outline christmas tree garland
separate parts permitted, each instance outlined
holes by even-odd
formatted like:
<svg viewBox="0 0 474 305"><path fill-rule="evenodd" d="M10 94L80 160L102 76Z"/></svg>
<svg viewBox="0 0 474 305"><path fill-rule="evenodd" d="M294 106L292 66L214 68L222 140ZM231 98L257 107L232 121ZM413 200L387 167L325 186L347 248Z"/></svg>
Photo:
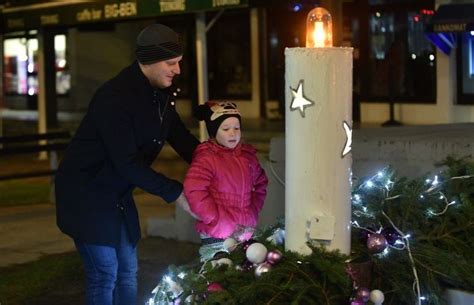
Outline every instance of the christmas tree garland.
<svg viewBox="0 0 474 305"><path fill-rule="evenodd" d="M474 252L470 250L474 242L474 164L467 161L448 158L442 165L447 167L443 174L432 177L413 180L397 178L394 171L388 168L357 184L352 192L352 249L350 257L335 251L328 251L321 247L309 244L313 254L305 256L284 249L283 240L284 232L280 224L257 233L251 240L229 243L228 253L220 253L210 262L177 267L172 266L154 291L148 305L177 304L318 304L326 305L339 304L394 304L444 305L443 293L446 288L474 291Z"/></svg>

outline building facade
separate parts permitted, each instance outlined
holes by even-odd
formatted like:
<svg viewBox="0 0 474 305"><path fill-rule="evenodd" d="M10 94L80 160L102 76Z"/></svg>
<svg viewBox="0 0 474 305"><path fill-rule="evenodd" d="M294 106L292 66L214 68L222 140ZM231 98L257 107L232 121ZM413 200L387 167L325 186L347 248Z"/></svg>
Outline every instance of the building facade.
<svg viewBox="0 0 474 305"><path fill-rule="evenodd" d="M282 1L213 0L201 1L193 0L129 1L96 0L92 1L11 1L2 8L3 95L1 108L18 110L37 110L39 104L45 103L46 113L68 112L79 113L84 112L93 93L98 86L134 60L135 37L143 27L154 22L164 23L181 33L186 50L182 65L182 75L176 80L180 89L180 112L191 116L193 105L208 99L223 99L236 101L246 117L281 118L284 114L284 48L304 46L306 14L317 5L327 5L334 9L333 14L336 46L354 47L354 121L369 124L380 124L391 120L407 124L429 124L467 122L474 121L474 66L474 32L460 31L452 35L456 44L448 55L442 51L426 37L426 28L430 23L439 5L452 3L447 1L422 0ZM456 4L474 1L452 1Z"/></svg>

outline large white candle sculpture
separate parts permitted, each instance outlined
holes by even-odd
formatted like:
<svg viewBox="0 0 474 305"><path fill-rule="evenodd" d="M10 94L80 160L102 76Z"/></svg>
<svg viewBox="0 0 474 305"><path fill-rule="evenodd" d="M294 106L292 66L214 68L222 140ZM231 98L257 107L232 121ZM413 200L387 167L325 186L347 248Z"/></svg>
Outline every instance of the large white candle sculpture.
<svg viewBox="0 0 474 305"><path fill-rule="evenodd" d="M337 249L346 254L350 253L351 181L352 157L350 153L352 140L352 48L332 48L331 17L326 10L318 7L309 13L307 21L307 48L289 48L285 49L286 123L286 184L285 207L286 249L305 254L312 252L306 243L310 241L326 245L329 250Z"/></svg>

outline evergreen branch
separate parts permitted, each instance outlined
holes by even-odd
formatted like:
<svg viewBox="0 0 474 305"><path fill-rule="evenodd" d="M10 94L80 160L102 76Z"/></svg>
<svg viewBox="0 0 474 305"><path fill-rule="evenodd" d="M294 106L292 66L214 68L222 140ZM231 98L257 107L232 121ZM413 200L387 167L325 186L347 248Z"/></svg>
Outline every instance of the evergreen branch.
<svg viewBox="0 0 474 305"><path fill-rule="evenodd" d="M437 270L431 268L425 264L420 260L415 259L416 262L421 266L430 272L434 273L446 278L451 279L452 277Z"/></svg>
<svg viewBox="0 0 474 305"><path fill-rule="evenodd" d="M326 290L315 282L307 273L300 269L299 265L292 262L290 262L291 265L297 268L296 269L296 270L311 282L314 287L322 292L325 300L326 300L326 304L330 305L330 301L327 294ZM324 281L326 281L326 278L324 278Z"/></svg>
<svg viewBox="0 0 474 305"><path fill-rule="evenodd" d="M267 303L264 304L269 305L280 296L283 292L280 290L277 294L272 297Z"/></svg>
<svg viewBox="0 0 474 305"><path fill-rule="evenodd" d="M294 273L290 273L290 276L288 280L285 285L286 286L288 286L293 278L294 277Z"/></svg>
<svg viewBox="0 0 474 305"><path fill-rule="evenodd" d="M310 281L315 288L320 288L316 282L306 273L299 268L299 265L292 262L290 262L290 265L294 266L299 273L300 273Z"/></svg>

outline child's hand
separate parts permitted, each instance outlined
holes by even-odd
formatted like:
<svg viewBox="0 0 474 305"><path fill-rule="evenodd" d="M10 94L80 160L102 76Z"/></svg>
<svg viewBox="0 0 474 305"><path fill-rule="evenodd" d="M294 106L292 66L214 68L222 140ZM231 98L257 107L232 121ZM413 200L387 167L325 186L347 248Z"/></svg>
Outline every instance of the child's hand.
<svg viewBox="0 0 474 305"><path fill-rule="evenodd" d="M182 192L176 200L176 204L186 212L188 213L194 218L198 220L200 220L200 218L192 212L189 206L189 204L184 194L184 192Z"/></svg>
<svg viewBox="0 0 474 305"><path fill-rule="evenodd" d="M252 238L253 235L255 231L255 228L241 225L239 225L241 224L237 225L232 236L235 239L240 242L246 241Z"/></svg>

